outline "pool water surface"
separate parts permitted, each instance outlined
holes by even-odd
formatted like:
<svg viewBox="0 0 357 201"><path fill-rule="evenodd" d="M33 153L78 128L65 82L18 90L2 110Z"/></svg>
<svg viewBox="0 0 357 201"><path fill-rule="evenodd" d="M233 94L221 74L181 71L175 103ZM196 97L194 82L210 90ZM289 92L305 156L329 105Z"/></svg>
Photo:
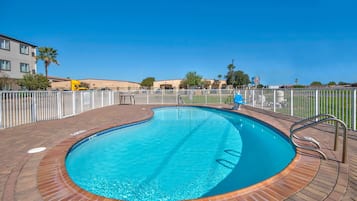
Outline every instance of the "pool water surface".
<svg viewBox="0 0 357 201"><path fill-rule="evenodd" d="M71 179L80 187L92 193L110 198L125 200L181 200L198 198L228 193L255 184L275 175L281 171L291 162L295 155L295 150L286 138L276 130L251 118L235 113L215 109L200 107L166 107L155 109L153 118L143 123L104 131L81 141L73 146L66 157L66 168Z"/></svg>

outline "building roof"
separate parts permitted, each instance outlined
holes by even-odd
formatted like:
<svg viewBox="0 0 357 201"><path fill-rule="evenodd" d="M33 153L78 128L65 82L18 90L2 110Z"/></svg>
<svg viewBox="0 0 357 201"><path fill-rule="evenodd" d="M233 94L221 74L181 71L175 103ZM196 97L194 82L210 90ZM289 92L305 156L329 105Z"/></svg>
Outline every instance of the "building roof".
<svg viewBox="0 0 357 201"><path fill-rule="evenodd" d="M2 38L5 38L10 40L17 41L17 42L29 45L33 47L37 47L37 46L27 42L16 39L2 34L0 34L1 39Z"/></svg>
<svg viewBox="0 0 357 201"><path fill-rule="evenodd" d="M76 79L79 80L90 80L105 81L111 81L124 82L137 84L141 84L139 82L127 81L123 80L119 80L105 79L90 78L85 78L83 79Z"/></svg>
<svg viewBox="0 0 357 201"><path fill-rule="evenodd" d="M58 77L52 76L48 76L48 79L53 81L54 82L65 81L69 81L72 79Z"/></svg>
<svg viewBox="0 0 357 201"><path fill-rule="evenodd" d="M159 82L172 81L182 80L185 78L180 78L182 79L174 79L160 80L155 80L155 82Z"/></svg>

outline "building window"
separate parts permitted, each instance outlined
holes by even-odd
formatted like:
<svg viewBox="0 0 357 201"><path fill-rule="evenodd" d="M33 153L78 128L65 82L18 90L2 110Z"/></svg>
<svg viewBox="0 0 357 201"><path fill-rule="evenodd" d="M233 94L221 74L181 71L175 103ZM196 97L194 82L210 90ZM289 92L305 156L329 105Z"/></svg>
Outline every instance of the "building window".
<svg viewBox="0 0 357 201"><path fill-rule="evenodd" d="M30 72L29 65L29 64L24 63L20 63L20 72L25 73L29 73Z"/></svg>
<svg viewBox="0 0 357 201"><path fill-rule="evenodd" d="M0 70L11 71L11 68L10 61L6 60L0 60Z"/></svg>
<svg viewBox="0 0 357 201"><path fill-rule="evenodd" d="M7 39L0 38L0 47L1 49L10 50L10 40L5 40Z"/></svg>
<svg viewBox="0 0 357 201"><path fill-rule="evenodd" d="M22 44L20 44L20 52L21 54L25 54L28 55L29 53L29 46Z"/></svg>

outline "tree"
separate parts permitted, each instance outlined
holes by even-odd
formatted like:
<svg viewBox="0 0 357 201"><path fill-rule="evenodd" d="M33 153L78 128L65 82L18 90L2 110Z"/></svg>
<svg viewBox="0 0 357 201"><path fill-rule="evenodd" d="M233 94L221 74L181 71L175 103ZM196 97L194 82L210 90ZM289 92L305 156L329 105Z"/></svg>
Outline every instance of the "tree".
<svg viewBox="0 0 357 201"><path fill-rule="evenodd" d="M181 82L181 86L186 87L186 86L190 88L195 87L200 87L202 84L202 76L199 75L195 72L188 72L185 77Z"/></svg>
<svg viewBox="0 0 357 201"><path fill-rule="evenodd" d="M226 76L224 77L226 77L226 81L228 85L233 85L233 86L235 85L234 81L235 81L234 75L234 71L235 67L233 64L230 64L226 67L228 68L228 72Z"/></svg>
<svg viewBox="0 0 357 201"><path fill-rule="evenodd" d="M151 88L153 86L155 79L154 77L148 77L144 79L143 79L140 85L145 88Z"/></svg>
<svg viewBox="0 0 357 201"><path fill-rule="evenodd" d="M228 71L226 76L226 81L227 85L233 85L233 87L237 87L237 86L241 87L250 83L249 75L244 73L244 72L240 70L236 71L234 71L235 67L232 62L232 64L227 65Z"/></svg>
<svg viewBox="0 0 357 201"><path fill-rule="evenodd" d="M350 83L345 82L341 81L337 84L340 85L349 85Z"/></svg>
<svg viewBox="0 0 357 201"><path fill-rule="evenodd" d="M6 84L7 86L10 82L9 76L7 74L3 73L1 73L0 76L0 90L5 90L6 88Z"/></svg>
<svg viewBox="0 0 357 201"><path fill-rule="evenodd" d="M22 79L18 81L18 85L28 90L46 90L49 86L50 88L50 84L47 78L44 76L40 74L34 74L36 75L28 74L26 75L24 75Z"/></svg>
<svg viewBox="0 0 357 201"><path fill-rule="evenodd" d="M233 72L235 68L234 64L232 63L227 66L227 67L229 71L229 72Z"/></svg>
<svg viewBox="0 0 357 201"><path fill-rule="evenodd" d="M264 88L264 85L263 84L259 84L258 83L257 88L261 89L259 88Z"/></svg>
<svg viewBox="0 0 357 201"><path fill-rule="evenodd" d="M235 71L234 74L234 82L233 86L235 87L239 86L237 87L242 87L249 84L250 82L249 75L244 73L243 71L239 70L240 71Z"/></svg>
<svg viewBox="0 0 357 201"><path fill-rule="evenodd" d="M327 84L329 86L333 86L337 84L335 83L337 82L331 81Z"/></svg>
<svg viewBox="0 0 357 201"><path fill-rule="evenodd" d="M314 87L318 87L322 86L322 83L318 81L314 81L309 85Z"/></svg>
<svg viewBox="0 0 357 201"><path fill-rule="evenodd" d="M46 80L47 78L48 80L48 66L52 63L59 65L59 64L57 60L57 56L58 56L57 50L54 49L49 47L39 47L38 49L39 51L39 55L35 58L38 60L40 60L44 61L45 69Z"/></svg>

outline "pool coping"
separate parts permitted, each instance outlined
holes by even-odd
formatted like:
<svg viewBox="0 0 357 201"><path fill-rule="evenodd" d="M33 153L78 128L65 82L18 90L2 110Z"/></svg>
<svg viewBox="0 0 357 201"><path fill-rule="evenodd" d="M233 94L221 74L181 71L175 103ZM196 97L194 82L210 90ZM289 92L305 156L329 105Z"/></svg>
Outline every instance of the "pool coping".
<svg viewBox="0 0 357 201"><path fill-rule="evenodd" d="M44 200L57 200L61 199L68 200L115 200L90 193L82 189L72 182L67 173L65 166L65 158L68 151L76 142L87 137L103 130L131 123L140 122L151 118L153 114L151 111L151 117L139 119L137 121L108 125L104 127L96 128L77 136L72 136L64 140L49 150L40 162L37 179L39 192ZM281 200L297 193L309 184L317 174L320 167L320 159L317 157L312 157L298 153L293 160L283 171L272 177L254 185L235 191L225 194L202 198L194 200L226 200L247 199L251 198L258 199L272 199ZM284 131L274 126L272 126L287 136L288 134L284 128ZM272 124L261 119L254 117L251 117L270 125ZM149 108L152 109L161 106L153 106ZM241 110L237 112L244 114Z"/></svg>

